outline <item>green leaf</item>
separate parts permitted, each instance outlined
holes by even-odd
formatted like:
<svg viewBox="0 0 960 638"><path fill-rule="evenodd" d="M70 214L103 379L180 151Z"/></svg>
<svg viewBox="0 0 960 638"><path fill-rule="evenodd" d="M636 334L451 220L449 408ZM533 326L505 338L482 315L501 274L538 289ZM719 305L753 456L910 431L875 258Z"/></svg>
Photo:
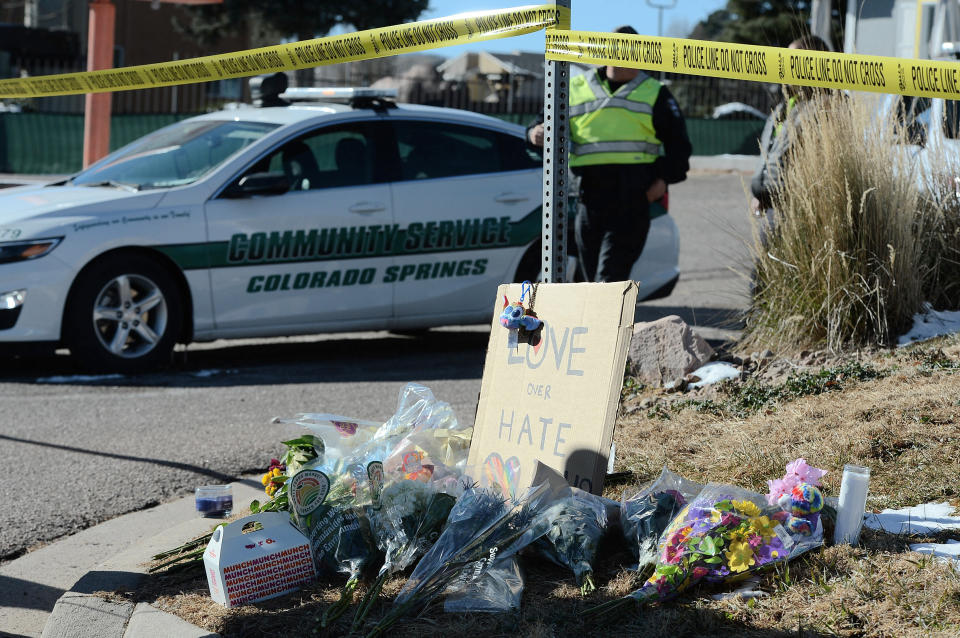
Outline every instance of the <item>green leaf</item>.
<svg viewBox="0 0 960 638"><path fill-rule="evenodd" d="M679 572L679 567L675 565L657 565L656 572L661 575L668 576L676 574Z"/></svg>
<svg viewBox="0 0 960 638"><path fill-rule="evenodd" d="M719 549L716 540L711 536L704 536L701 540L698 547L699 551L706 555L711 556L717 555Z"/></svg>
<svg viewBox="0 0 960 638"><path fill-rule="evenodd" d="M719 564L723 562L722 558L718 556L715 556L704 560L704 562L711 564Z"/></svg>
<svg viewBox="0 0 960 638"><path fill-rule="evenodd" d="M260 510L260 503L259 501L255 499L250 504L250 509L252 513L258 513Z"/></svg>

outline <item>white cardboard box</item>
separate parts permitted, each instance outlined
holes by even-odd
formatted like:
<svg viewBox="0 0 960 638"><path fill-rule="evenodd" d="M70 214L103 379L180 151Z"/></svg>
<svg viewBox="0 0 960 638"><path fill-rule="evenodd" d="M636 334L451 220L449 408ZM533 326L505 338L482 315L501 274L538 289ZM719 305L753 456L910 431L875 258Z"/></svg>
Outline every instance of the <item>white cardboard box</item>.
<svg viewBox="0 0 960 638"><path fill-rule="evenodd" d="M266 512L246 517L217 528L206 549L203 556L210 594L214 601L230 607L275 597L298 589L313 580L315 572L308 539L291 524L287 513ZM242 533L244 526L258 521L263 529Z"/></svg>

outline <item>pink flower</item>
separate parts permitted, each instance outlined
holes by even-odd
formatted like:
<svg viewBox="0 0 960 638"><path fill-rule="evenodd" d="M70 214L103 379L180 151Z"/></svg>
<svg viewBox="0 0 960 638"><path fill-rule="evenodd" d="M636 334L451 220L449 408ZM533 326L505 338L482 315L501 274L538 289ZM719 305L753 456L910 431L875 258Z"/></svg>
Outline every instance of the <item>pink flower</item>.
<svg viewBox="0 0 960 638"><path fill-rule="evenodd" d="M729 513L724 513L721 519L720 523L722 526L733 527L740 525L741 519Z"/></svg>
<svg viewBox="0 0 960 638"><path fill-rule="evenodd" d="M660 578L656 580L656 584L657 590L659 595L664 595L672 592L672 587L668 580L665 576L661 576Z"/></svg>
<svg viewBox="0 0 960 638"><path fill-rule="evenodd" d="M762 542L762 537L757 534L752 534L748 539L749 545L754 548L758 547Z"/></svg>
<svg viewBox="0 0 960 638"><path fill-rule="evenodd" d="M680 561L684 552L684 548L680 546L672 545L667 544L664 548L662 557L664 561L669 564L674 564Z"/></svg>
<svg viewBox="0 0 960 638"><path fill-rule="evenodd" d="M788 472L783 478L774 480L768 480L769 492L766 497L769 504L776 507L781 496L785 494L790 494L794 486L799 485L802 481L798 475Z"/></svg>
<svg viewBox="0 0 960 638"><path fill-rule="evenodd" d="M696 566L693 571L693 575L694 579L700 579L704 577L711 571L707 568L702 566Z"/></svg>
<svg viewBox="0 0 960 638"><path fill-rule="evenodd" d="M786 471L788 475L795 475L803 482L818 486L820 485L820 480L827 472L824 470L810 466L802 457L790 463L786 467Z"/></svg>

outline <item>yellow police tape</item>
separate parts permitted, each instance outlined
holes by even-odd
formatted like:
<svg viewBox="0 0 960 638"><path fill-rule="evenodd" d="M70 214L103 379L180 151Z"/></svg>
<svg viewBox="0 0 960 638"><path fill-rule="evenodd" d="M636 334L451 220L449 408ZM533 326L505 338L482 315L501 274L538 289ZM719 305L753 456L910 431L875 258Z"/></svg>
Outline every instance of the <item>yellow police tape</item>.
<svg viewBox="0 0 960 638"><path fill-rule="evenodd" d="M368 59L531 33L547 27L570 25L569 8L557 7L552 3L470 13L255 49L169 62L105 70L0 80L0 98L23 98L131 90L219 80Z"/></svg>
<svg viewBox="0 0 960 638"><path fill-rule="evenodd" d="M594 32L548 30L546 37L546 59L602 65L611 65L651 70L762 82L918 96L960 99L960 63L789 49L695 40Z"/></svg>

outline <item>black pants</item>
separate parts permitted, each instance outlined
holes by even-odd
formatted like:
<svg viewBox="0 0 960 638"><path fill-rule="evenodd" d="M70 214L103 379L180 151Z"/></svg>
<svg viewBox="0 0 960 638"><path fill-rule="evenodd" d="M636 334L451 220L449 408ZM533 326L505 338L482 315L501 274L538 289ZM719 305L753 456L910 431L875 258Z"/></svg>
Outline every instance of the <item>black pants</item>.
<svg viewBox="0 0 960 638"><path fill-rule="evenodd" d="M581 270L585 281L613 282L629 280L632 266L642 253L650 227L649 205L646 199L646 184L629 185L620 181L597 184L584 179L581 185L580 199L575 224L575 234Z"/></svg>

